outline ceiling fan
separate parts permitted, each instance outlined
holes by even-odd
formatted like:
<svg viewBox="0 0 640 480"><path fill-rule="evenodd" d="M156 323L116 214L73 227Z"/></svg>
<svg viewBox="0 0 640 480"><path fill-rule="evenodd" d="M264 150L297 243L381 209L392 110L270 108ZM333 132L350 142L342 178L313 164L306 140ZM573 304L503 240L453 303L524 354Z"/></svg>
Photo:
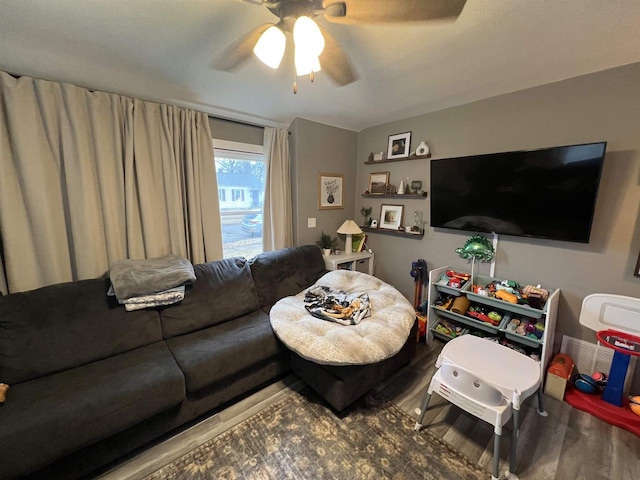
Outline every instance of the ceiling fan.
<svg viewBox="0 0 640 480"><path fill-rule="evenodd" d="M363 24L416 22L440 19L454 19L459 16L467 0L239 0L245 3L264 6L279 19L277 23L265 23L253 29L228 47L214 63L215 70L232 71L250 58L253 53L271 68L278 68L286 47L286 32L294 35L296 75L309 75L313 82L315 72L321 69L339 86L346 85L355 81L359 78L346 54L325 28L317 24L314 19L321 16L328 22L348 25ZM297 93L297 85L294 79L294 93Z"/></svg>

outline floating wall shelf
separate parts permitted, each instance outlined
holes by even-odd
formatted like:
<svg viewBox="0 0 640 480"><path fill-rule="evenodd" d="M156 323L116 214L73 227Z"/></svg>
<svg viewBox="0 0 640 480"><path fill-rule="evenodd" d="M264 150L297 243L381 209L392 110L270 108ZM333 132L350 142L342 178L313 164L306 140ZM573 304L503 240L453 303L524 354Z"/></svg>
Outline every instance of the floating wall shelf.
<svg viewBox="0 0 640 480"><path fill-rule="evenodd" d="M424 235L424 231L418 234L416 233L408 233L404 231L398 230L393 230L381 228L373 228L365 226L360 226L363 232L372 233L376 233L389 235L402 237L409 238L421 239Z"/></svg>
<svg viewBox="0 0 640 480"><path fill-rule="evenodd" d="M427 198L426 194L421 196L414 194L366 194L362 193L360 197L367 198L376 198L387 199L391 198L396 199L413 199L418 200Z"/></svg>
<svg viewBox="0 0 640 480"><path fill-rule="evenodd" d="M431 157L431 153L426 155L419 156L415 155L401 158L388 159L384 159L376 161L365 161L364 164L367 165L371 165L385 163L396 162L400 161L417 160L429 158Z"/></svg>

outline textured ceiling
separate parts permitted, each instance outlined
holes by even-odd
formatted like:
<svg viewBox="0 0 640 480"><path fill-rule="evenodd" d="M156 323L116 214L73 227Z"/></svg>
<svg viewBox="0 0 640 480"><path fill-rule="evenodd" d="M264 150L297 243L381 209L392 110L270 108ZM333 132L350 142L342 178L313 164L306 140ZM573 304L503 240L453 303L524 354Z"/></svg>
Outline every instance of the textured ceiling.
<svg viewBox="0 0 640 480"><path fill-rule="evenodd" d="M353 84L338 88L319 71L313 84L300 78L298 95L292 95L293 66L290 58L275 72L253 58L232 73L213 70L212 61L237 38L262 23L276 20L265 7L227 0L0 0L0 70L70 83L148 99L187 105L223 117L269 125L286 126L296 117L354 130L522 89L640 61L640 0L469 0L457 21L395 25L353 26L333 24L319 20L344 48L361 78Z"/></svg>

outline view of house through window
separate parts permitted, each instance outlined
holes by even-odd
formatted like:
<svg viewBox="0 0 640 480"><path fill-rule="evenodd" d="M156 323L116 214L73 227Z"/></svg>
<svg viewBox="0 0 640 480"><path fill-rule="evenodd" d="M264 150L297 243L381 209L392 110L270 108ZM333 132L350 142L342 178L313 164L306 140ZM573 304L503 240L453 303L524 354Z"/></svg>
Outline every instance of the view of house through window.
<svg viewBox="0 0 640 480"><path fill-rule="evenodd" d="M262 220L265 179L265 170L264 157L261 146L214 140L214 152L218 186L218 192L222 229L223 251L224 258L239 256L250 258L262 252Z"/></svg>

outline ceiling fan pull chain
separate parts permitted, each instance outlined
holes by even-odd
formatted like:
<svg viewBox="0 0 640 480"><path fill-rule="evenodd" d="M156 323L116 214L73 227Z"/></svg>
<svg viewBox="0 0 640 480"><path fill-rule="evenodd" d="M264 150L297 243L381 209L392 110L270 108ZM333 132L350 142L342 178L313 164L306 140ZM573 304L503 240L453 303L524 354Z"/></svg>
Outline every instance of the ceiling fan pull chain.
<svg viewBox="0 0 640 480"><path fill-rule="evenodd" d="M315 79L315 75L313 69L310 73L310 76L309 76L311 83L313 83Z"/></svg>
<svg viewBox="0 0 640 480"><path fill-rule="evenodd" d="M294 78L293 85L293 93L296 94L297 94L298 89L297 84L297 82Z"/></svg>

